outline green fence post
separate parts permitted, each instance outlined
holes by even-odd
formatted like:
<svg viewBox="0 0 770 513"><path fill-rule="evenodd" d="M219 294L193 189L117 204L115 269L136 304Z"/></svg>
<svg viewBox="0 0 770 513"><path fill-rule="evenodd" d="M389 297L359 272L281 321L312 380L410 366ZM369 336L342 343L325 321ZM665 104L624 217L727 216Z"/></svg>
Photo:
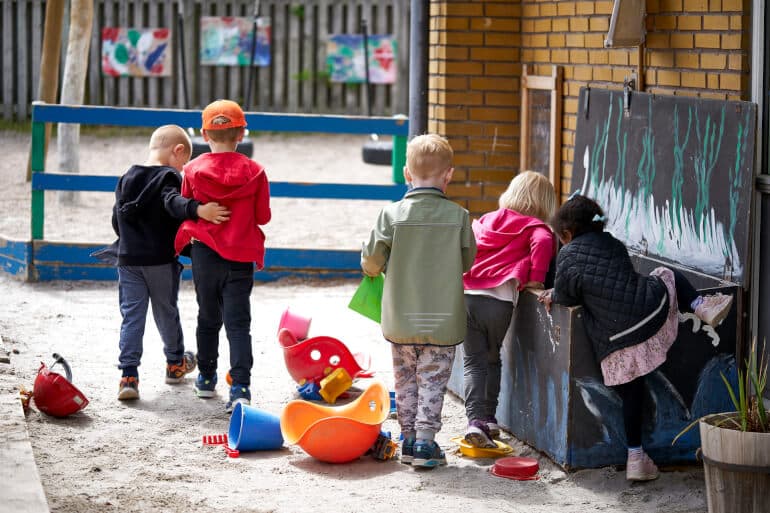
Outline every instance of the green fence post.
<svg viewBox="0 0 770 513"><path fill-rule="evenodd" d="M32 129L31 158L31 169L32 173L44 172L45 162L45 124L41 122L32 122ZM43 239L44 233L44 190L31 190L31 236L33 240L38 240Z"/></svg>
<svg viewBox="0 0 770 513"><path fill-rule="evenodd" d="M395 135L393 136L392 155L391 159L392 161L392 172L393 182L399 184L404 184L405 180L402 172L406 162L406 156L407 136Z"/></svg>

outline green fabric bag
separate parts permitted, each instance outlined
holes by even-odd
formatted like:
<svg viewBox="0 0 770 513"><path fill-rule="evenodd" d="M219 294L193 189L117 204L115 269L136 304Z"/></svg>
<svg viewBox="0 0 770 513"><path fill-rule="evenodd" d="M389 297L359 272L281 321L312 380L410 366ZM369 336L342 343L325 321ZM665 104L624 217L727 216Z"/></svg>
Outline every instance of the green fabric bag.
<svg viewBox="0 0 770 513"><path fill-rule="evenodd" d="M381 304L384 285L384 273L374 277L364 276L361 282L353 296L348 306L351 309L378 323L381 321Z"/></svg>

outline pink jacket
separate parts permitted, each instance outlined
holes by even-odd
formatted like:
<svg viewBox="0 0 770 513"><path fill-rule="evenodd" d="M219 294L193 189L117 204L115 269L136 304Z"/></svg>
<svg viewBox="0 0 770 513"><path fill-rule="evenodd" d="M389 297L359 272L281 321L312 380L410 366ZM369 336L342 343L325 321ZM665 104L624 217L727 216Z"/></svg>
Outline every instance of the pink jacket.
<svg viewBox="0 0 770 513"><path fill-rule="evenodd" d="M543 282L556 249L555 238L547 224L536 218L522 215L510 209L502 208L484 215L473 222L472 227L477 245L477 253L471 269L463 275L464 289L482 290L496 287L513 278L518 279L520 291L529 280Z"/></svg>
<svg viewBox="0 0 770 513"><path fill-rule="evenodd" d="M197 239L215 251L224 259L241 262L255 262L258 270L264 266L265 238L260 226L268 223L271 218L269 184L263 167L241 154L234 152L205 153L185 165L181 193L185 197L191 197L203 203L215 201L231 210L230 220L221 224L213 224L201 219L195 221L187 220L180 227L175 238L175 247L177 254L193 239Z"/></svg>

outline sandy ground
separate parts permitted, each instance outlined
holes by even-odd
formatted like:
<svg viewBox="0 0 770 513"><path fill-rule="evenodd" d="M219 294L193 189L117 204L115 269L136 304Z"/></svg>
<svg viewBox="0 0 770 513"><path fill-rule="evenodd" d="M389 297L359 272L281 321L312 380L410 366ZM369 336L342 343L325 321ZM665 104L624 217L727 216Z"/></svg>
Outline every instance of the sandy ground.
<svg viewBox="0 0 770 513"><path fill-rule="evenodd" d="M163 384L164 360L158 335L150 320L145 338L145 352L140 369L142 400L130 405L116 401L119 316L116 284L87 282L23 283L0 274L0 335L12 354L15 383L30 388L41 360L50 363L53 351L63 354L73 367L74 382L91 401L85 410L67 419L54 419L32 409L27 418L32 446L52 512L290 512L309 511L358 512L443 511L504 512L645 512L690 513L706 511L702 469L696 467L669 469L654 483L628 484L622 470L608 468L565 473L537 451L506 435L516 454L539 457L541 470L539 481L510 481L489 474L493 460L461 458L450 439L463 433L465 420L462 403L450 393L444 405L444 426L437 438L448 453L449 465L435 470L417 470L394 461L380 462L366 456L350 464L332 465L315 461L296 446L229 459L219 447L202 447L201 436L227 432L229 419L224 410L224 386L220 385L220 397L201 401L192 392L192 379L175 386ZM275 283L257 283L252 294L254 366L252 389L255 406L277 414L296 395L275 336L281 312L289 306L312 317L311 335L330 335L343 340L352 350L370 353L377 376L392 388L389 348L374 323L346 309L357 283L351 280L318 282L286 279ZM388 183L390 169L360 165L360 140L340 137L300 137L260 136L255 156L265 163L273 180ZM306 202L275 206L267 244L302 247L358 247L381 205L358 202ZM5 157L0 164L0 235L28 239L29 193L23 177L28 141L22 136L0 132L0 149ZM64 207L51 197L46 228L48 237L105 242L112 238L108 217L112 199L109 194L82 195L76 207ZM142 138L104 139L86 137L81 152L84 172L95 172L108 164L121 170L144 150ZM188 345L192 349L196 309L192 284L185 282L180 293L180 308ZM222 336L219 379L228 367L227 343ZM390 418L382 427L398 435L398 423ZM14 389L2 389L1 394L16 394Z"/></svg>

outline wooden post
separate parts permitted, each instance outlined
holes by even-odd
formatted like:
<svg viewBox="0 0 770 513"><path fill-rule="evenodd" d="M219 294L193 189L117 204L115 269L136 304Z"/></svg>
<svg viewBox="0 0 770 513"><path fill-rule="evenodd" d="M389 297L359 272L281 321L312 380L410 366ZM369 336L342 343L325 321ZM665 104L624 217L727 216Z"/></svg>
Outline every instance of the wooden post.
<svg viewBox="0 0 770 513"><path fill-rule="evenodd" d="M37 99L47 103L56 103L57 98L62 34L63 28L63 16L65 5L65 0L49 0L46 5L42 54L38 88ZM46 154L51 132L51 123L45 123L45 138L42 153L43 161ZM32 149L28 161L26 179L27 183L31 180L32 166Z"/></svg>
<svg viewBox="0 0 770 513"><path fill-rule="evenodd" d="M93 16L93 0L72 0L70 10L70 27L62 87L61 100L62 104L78 105L83 103ZM63 172L79 173L79 124L60 123L59 127L58 138L59 170ZM59 202L68 203L74 203L76 196L76 191L63 191L59 193Z"/></svg>

